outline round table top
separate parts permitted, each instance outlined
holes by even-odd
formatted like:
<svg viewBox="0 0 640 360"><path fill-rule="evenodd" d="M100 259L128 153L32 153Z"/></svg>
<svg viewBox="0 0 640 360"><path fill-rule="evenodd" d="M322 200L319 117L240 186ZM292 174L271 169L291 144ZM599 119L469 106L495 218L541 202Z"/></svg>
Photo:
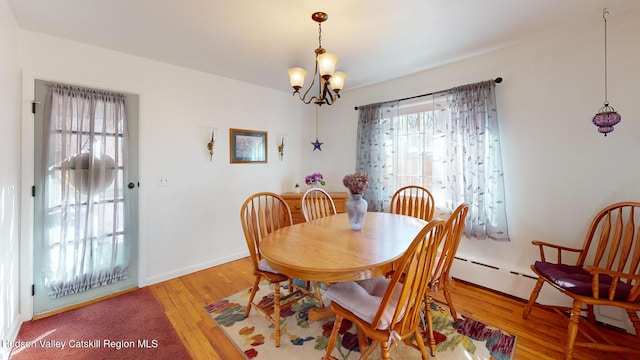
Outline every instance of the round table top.
<svg viewBox="0 0 640 360"><path fill-rule="evenodd" d="M339 214L282 228L266 236L259 245L263 257L272 268L281 273L293 277L311 281L330 282L356 281L384 274L390 270L393 262L401 257L416 236L428 222L404 215L374 212L368 212L363 229L359 231L351 230L346 212Z"/></svg>

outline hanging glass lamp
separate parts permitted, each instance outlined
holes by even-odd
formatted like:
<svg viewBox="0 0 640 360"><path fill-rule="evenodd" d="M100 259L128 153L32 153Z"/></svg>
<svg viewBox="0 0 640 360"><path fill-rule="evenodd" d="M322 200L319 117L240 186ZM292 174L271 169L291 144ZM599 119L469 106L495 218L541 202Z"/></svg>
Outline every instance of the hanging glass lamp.
<svg viewBox="0 0 640 360"><path fill-rule="evenodd" d="M614 130L614 125L618 124L621 120L621 116L616 112L614 108L610 106L607 97L607 38L606 17L605 15L609 13L606 8L603 11L605 41L604 42L604 60L605 68L604 66L605 82L605 98L604 105L592 119L592 123L598 127L598 131L606 136L606 135Z"/></svg>

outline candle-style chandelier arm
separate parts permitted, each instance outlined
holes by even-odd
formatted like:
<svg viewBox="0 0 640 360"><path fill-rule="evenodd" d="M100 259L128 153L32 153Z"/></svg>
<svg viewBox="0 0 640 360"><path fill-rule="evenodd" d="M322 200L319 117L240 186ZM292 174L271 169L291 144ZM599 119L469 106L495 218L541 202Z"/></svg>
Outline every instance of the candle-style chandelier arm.
<svg viewBox="0 0 640 360"><path fill-rule="evenodd" d="M317 77L318 69L317 61L316 60L315 65L314 76L312 77L312 81L308 89L302 94L300 93L299 88L297 90L294 86L294 91L293 93L295 96L296 92L299 96L300 100L307 104L311 103L314 99L317 99L317 97L312 97L307 100L306 99L309 92L313 87L315 83ZM322 48L317 48L319 49L315 49L317 54L318 50Z"/></svg>
<svg viewBox="0 0 640 360"><path fill-rule="evenodd" d="M335 91L335 97L330 88L330 82L323 79L322 80L322 99L325 99L325 102L329 105L333 104L337 98L341 97L340 96L337 91L336 93Z"/></svg>

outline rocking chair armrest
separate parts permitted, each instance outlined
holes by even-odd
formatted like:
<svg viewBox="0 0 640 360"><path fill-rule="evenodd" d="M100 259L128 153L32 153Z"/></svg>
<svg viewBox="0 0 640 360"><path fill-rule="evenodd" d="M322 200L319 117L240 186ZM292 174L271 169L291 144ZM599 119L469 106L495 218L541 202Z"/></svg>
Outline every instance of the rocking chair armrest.
<svg viewBox="0 0 640 360"><path fill-rule="evenodd" d="M640 280L640 274L634 274L606 269L593 266L583 266L584 270L593 275L599 274L603 274L624 279Z"/></svg>
<svg viewBox="0 0 640 360"><path fill-rule="evenodd" d="M572 248L555 244L545 242L537 240L532 240L532 244L539 247L541 261L546 262L545 251L545 247L555 249L557 250L557 256L556 263L561 264L562 262L562 252L565 251L569 252L582 253L583 249Z"/></svg>
<svg viewBox="0 0 640 360"><path fill-rule="evenodd" d="M613 300L615 296L615 291L616 291L618 282L623 281L634 285L627 299L628 301L633 302L640 298L640 274L633 274L617 271L591 266L584 266L583 269L593 276L592 287L594 298L599 299L599 274L607 275L613 277L611 284L608 299Z"/></svg>

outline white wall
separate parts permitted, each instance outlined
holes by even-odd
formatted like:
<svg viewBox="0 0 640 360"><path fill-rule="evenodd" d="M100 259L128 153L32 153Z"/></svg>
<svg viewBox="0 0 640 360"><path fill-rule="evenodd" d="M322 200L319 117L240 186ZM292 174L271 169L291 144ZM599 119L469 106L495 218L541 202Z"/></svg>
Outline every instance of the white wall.
<svg viewBox="0 0 640 360"><path fill-rule="evenodd" d="M23 94L27 98L33 94L33 78L39 78L139 94L140 106L139 164L140 176L140 285L146 285L168 279L248 255L239 217L240 206L250 194L261 191L281 192L292 189L294 180L302 176L298 172L301 159L299 136L304 105L293 102L290 94L115 52L28 31L20 30L19 35L20 51L19 64L24 70ZM229 128L269 131L268 164L229 164ZM284 161L278 160L276 143L280 133L288 133ZM212 128L218 129L214 158L210 161L206 145L210 138ZM159 186L159 176L168 178L169 186ZM27 135L23 140L26 148L33 147ZM25 166L33 168L33 158L25 160ZM30 261L29 251L25 250L24 262ZM30 122L31 114L25 114L23 121ZM27 173L24 180L29 183L30 177ZM25 236L24 242L33 241ZM31 230L28 224L23 230Z"/></svg>
<svg viewBox="0 0 640 360"><path fill-rule="evenodd" d="M586 27L542 38L520 45L388 82L346 92L341 100L324 113L320 131L330 129L324 140L339 145L326 147L319 170L331 171L330 183L339 182L344 174L354 170L357 113L354 106L418 95L502 76L505 82L496 86L506 186L507 211L511 243L464 239L458 253L461 257L515 272L531 274L529 267L538 257L538 252L530 243L534 238L572 246L581 246L587 226L594 214L607 204L619 201L640 201L640 169L637 164L640 147L640 109L637 105L639 99L640 65L640 14L629 13L608 18L608 100L622 116L622 122L606 137L599 134L590 120L604 102L603 22L597 17ZM483 284L515 295L528 297L530 288L520 292L518 281L509 282L498 277L474 280ZM312 134L316 129L306 129Z"/></svg>
<svg viewBox="0 0 640 360"><path fill-rule="evenodd" d="M0 359L7 359L11 349L1 341L5 340L13 340L20 325L19 312L19 262L20 164L20 92L19 72L17 61L17 25L7 2L3 0L0 3L0 100L0 159L2 166L0 172L0 311Z"/></svg>

